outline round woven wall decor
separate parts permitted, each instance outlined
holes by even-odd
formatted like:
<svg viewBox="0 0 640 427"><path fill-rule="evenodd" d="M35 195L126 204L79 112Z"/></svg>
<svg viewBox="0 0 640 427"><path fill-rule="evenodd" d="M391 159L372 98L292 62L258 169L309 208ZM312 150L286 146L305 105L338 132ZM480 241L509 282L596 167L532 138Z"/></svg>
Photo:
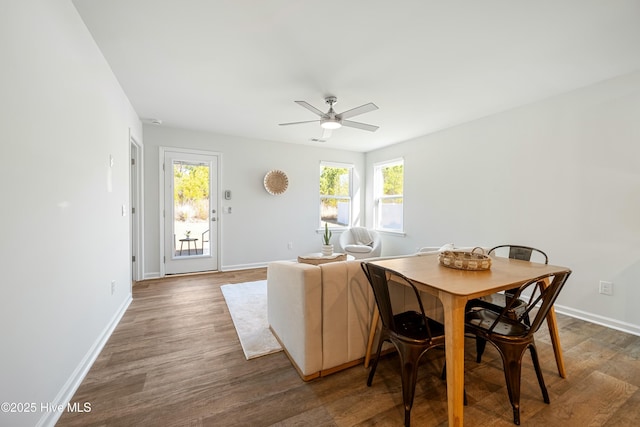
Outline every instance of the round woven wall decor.
<svg viewBox="0 0 640 427"><path fill-rule="evenodd" d="M267 192L273 195L278 195L282 194L287 190L288 186L288 178L285 172L278 170L272 170L265 175L264 180L264 186Z"/></svg>

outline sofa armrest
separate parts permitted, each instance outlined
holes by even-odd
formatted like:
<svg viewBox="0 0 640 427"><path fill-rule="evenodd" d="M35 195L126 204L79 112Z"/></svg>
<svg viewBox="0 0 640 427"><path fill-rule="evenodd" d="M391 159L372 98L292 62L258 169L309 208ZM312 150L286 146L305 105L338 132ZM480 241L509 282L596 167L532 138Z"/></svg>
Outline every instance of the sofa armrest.
<svg viewBox="0 0 640 427"><path fill-rule="evenodd" d="M267 285L268 319L270 326L303 379L311 379L322 370L322 290L321 271L318 266L290 261L276 261L269 263L267 271Z"/></svg>

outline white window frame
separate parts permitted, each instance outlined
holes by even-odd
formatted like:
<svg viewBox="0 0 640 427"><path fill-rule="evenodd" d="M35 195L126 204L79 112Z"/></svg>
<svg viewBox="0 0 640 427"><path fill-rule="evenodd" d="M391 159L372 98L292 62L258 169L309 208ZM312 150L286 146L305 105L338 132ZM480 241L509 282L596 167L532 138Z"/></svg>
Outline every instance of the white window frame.
<svg viewBox="0 0 640 427"><path fill-rule="evenodd" d="M329 224L329 228L338 229L347 228L351 226L354 206L353 207L354 169L354 165L349 163L345 163L325 161L321 161L319 167L318 173L319 171L318 179L320 179L320 175L323 167L342 168L349 170L349 178L348 195L331 195L319 194L319 225L320 229L324 229L322 217L322 199L349 199L348 219L346 225ZM320 183L318 180L318 188L320 191Z"/></svg>
<svg viewBox="0 0 640 427"><path fill-rule="evenodd" d="M404 194L385 195L383 194L384 184L382 181L382 176L381 169L398 165L403 165L403 189L404 187L404 158L397 158L390 160L374 163L373 167L374 187L374 229L379 231L404 234ZM402 198L402 224L401 229L397 229L385 228L380 225L382 220L381 213L382 200L395 198Z"/></svg>

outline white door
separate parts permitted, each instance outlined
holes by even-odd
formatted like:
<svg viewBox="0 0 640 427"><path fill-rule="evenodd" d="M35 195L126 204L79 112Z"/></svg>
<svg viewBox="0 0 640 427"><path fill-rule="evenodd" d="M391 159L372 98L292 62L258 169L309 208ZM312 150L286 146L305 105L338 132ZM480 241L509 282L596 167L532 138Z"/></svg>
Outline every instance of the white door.
<svg viewBox="0 0 640 427"><path fill-rule="evenodd" d="M140 163L142 148L133 137L130 137L130 156L131 160L130 179L130 230L132 262L131 267L131 276L132 282L142 280L143 276L142 259L141 254L142 242L141 231L143 228L141 222L141 216L142 172Z"/></svg>
<svg viewBox="0 0 640 427"><path fill-rule="evenodd" d="M164 274L175 274L218 270L217 238L218 234L218 155L188 150L173 151L166 149L161 151L161 156L164 152L163 163L163 219L163 249L162 260L164 264Z"/></svg>

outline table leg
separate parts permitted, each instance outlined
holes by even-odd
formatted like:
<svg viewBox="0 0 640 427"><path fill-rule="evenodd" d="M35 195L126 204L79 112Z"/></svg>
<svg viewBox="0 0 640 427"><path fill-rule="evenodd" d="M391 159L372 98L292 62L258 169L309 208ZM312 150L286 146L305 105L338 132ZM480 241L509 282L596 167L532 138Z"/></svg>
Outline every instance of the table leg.
<svg viewBox="0 0 640 427"><path fill-rule="evenodd" d="M377 326L379 319L379 313L377 307L374 307L371 324L369 336L367 346L364 363L364 367L367 368L369 365L371 356L371 352L374 340L375 334L377 330Z"/></svg>
<svg viewBox="0 0 640 427"><path fill-rule="evenodd" d="M553 307L552 306L547 315L546 319L552 344L554 351L557 366L560 377L566 378L566 372L562 350L560 340L557 323L557 318ZM549 279L544 279L541 287L545 288L549 286Z"/></svg>
<svg viewBox="0 0 640 427"><path fill-rule="evenodd" d="M464 321L466 298L442 292L438 295L444 307L445 333L445 343L447 386L448 418L448 427L463 426L463 416L464 376Z"/></svg>
<svg viewBox="0 0 640 427"><path fill-rule="evenodd" d="M180 248L180 256L182 255L183 247L184 242L182 240Z"/></svg>
<svg viewBox="0 0 640 427"><path fill-rule="evenodd" d="M566 373L563 356L557 324L557 320L555 312L552 306L546 318L549 330L551 340L554 351L557 366L560 377L566 378Z"/></svg>

